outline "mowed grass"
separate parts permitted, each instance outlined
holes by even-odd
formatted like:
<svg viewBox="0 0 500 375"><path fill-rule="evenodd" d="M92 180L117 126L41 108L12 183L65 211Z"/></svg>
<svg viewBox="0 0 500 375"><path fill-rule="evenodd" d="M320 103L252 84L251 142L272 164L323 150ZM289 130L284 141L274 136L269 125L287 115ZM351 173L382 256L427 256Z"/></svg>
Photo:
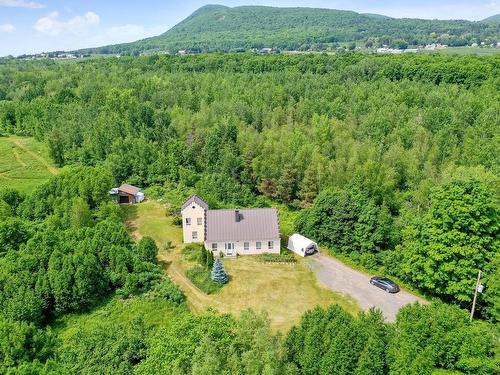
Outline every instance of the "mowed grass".
<svg viewBox="0 0 500 375"><path fill-rule="evenodd" d="M26 193L30 192L36 187L44 182L52 176L58 173L58 169L54 167L50 161L45 145L31 138L19 137L0 137L0 187L6 187L13 188Z"/></svg>
<svg viewBox="0 0 500 375"><path fill-rule="evenodd" d="M165 208L155 200L132 206L124 206L127 226L135 237L150 236L155 239L160 249L158 258L173 281L180 285L187 296L190 309L196 313L202 312L209 308L213 308L222 313L231 313L237 315L242 311L249 308L267 313L275 330L286 331L299 321L304 312L318 305L323 307L336 303L351 313L355 314L360 310L354 301L343 295L335 293L319 285L313 273L301 258L296 264L265 264L257 257L248 256L224 260L224 266L231 278L231 282L214 294L207 295L194 286L184 273L196 263L183 259L181 252L182 248L182 228L172 225L172 218L165 215ZM171 240L174 247L166 251L162 245Z"/></svg>

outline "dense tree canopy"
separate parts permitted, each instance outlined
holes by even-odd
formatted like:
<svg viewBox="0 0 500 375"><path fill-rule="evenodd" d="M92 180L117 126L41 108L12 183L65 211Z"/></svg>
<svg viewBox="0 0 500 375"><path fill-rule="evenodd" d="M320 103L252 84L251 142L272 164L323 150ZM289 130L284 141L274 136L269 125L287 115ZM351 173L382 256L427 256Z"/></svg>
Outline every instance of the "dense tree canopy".
<svg viewBox="0 0 500 375"><path fill-rule="evenodd" d="M499 232L500 211L492 191L483 183L477 180L452 180L433 189L431 193L429 210L403 230L403 244L398 250L401 254L400 272L415 284L436 294L464 302L471 302L478 270L492 272L491 266L493 259L500 251Z"/></svg>
<svg viewBox="0 0 500 375"><path fill-rule="evenodd" d="M346 55L263 56L217 55L104 59L62 64L51 62L0 62L0 133L33 136L47 143L53 161L64 167L60 174L25 196L9 189L0 189L0 334L0 363L0 372L120 373L267 374L430 374L435 368L472 374L498 374L494 350L499 337L494 323L499 320L498 285L498 204L499 142L498 57L386 56ZM393 274L426 293L468 309L478 267L484 271L485 293L478 300L478 315L491 321L469 323L465 312L451 305L409 306L401 311L393 325L383 322L378 311L352 317L337 307L311 310L286 337L273 334L265 317L248 311L240 318L210 312L194 316L185 307L183 293L158 269L156 243L148 237L135 244L125 229L120 208L109 199L108 190L120 182L198 192L213 206L263 206L278 203L298 212L297 228L328 249L378 271ZM78 334L56 342L51 323L74 313L91 310L106 298L162 302L177 311L171 325L160 327L135 318L118 325L115 321L79 328Z"/></svg>

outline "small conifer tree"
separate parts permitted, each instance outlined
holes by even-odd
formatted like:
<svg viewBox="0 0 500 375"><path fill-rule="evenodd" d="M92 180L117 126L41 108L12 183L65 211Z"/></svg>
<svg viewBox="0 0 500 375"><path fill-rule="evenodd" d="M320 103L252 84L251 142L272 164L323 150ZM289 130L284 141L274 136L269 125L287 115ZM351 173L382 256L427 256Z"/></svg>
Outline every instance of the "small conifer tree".
<svg viewBox="0 0 500 375"><path fill-rule="evenodd" d="M227 274L224 269L222 262L220 258L217 258L214 263L213 266L211 273L211 279L215 282L222 284L226 284L229 280L229 278Z"/></svg>

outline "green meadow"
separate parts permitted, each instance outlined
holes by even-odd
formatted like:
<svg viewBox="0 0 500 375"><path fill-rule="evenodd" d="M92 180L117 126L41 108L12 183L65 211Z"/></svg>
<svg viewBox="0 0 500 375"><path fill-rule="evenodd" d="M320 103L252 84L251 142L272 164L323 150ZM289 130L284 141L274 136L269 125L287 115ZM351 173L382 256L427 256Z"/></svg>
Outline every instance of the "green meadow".
<svg viewBox="0 0 500 375"><path fill-rule="evenodd" d="M31 191L37 186L46 181L49 177L58 173L58 169L54 167L49 158L47 149L45 145L31 138L17 137L0 137L0 187L6 187L13 188L27 193Z"/></svg>

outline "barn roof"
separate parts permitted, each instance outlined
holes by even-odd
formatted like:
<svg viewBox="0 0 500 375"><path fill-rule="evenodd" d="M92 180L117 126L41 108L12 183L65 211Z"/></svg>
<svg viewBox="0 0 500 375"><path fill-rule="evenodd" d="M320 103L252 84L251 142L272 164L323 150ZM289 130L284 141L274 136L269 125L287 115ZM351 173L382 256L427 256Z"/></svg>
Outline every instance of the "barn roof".
<svg viewBox="0 0 500 375"><path fill-rule="evenodd" d="M209 207L207 203L199 197L196 195L194 195L187 199L186 202L182 205L181 210L183 210L187 207L193 203L195 203L197 204L206 210L208 210Z"/></svg>
<svg viewBox="0 0 500 375"><path fill-rule="evenodd" d="M128 194L135 195L140 191L140 188L127 184L122 184L118 189L119 192L124 192Z"/></svg>
<svg viewBox="0 0 500 375"><path fill-rule="evenodd" d="M280 238L279 231L278 216L276 208L255 208L253 209L239 209L241 210L229 209L211 210L207 211L206 226L206 241L210 242L229 241L260 240L270 240Z"/></svg>

